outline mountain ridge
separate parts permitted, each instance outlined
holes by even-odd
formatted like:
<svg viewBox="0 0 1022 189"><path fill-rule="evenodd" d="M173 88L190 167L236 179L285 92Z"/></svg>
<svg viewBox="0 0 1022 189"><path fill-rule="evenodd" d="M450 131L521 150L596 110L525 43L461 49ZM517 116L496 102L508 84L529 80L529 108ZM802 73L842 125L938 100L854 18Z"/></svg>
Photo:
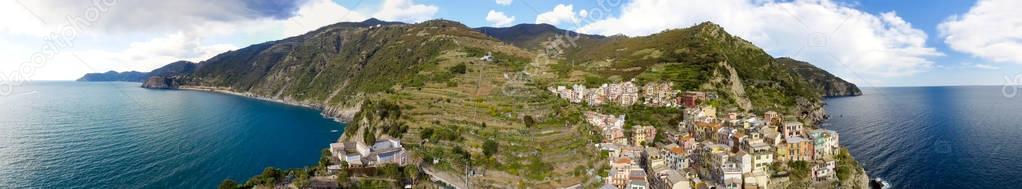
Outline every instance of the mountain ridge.
<svg viewBox="0 0 1022 189"><path fill-rule="evenodd" d="M832 74L810 63L793 59L788 57L780 57L776 59L779 64L788 68L808 81L818 90L822 92L822 96L827 97L856 96L862 95L861 90L854 84Z"/></svg>
<svg viewBox="0 0 1022 189"><path fill-rule="evenodd" d="M539 50L545 47L542 42L551 38L560 37L571 39L575 43L597 43L608 38L600 35L578 33L573 31L561 29L549 24L518 24L510 27L479 27L473 29L479 32L490 36L496 39L524 49L535 50Z"/></svg>
<svg viewBox="0 0 1022 189"><path fill-rule="evenodd" d="M160 68L162 74L150 77L142 86L148 88L176 88L215 91L271 100L320 109L325 116L343 120L348 123L340 141L372 141L378 137L394 137L417 147L411 149L424 161L429 159L464 160L486 168L491 173L478 178L493 187L525 184L542 188L562 187L575 183L597 183L575 170L602 169L607 161L597 158L579 160L576 156L601 157L591 143L602 136L589 131L581 119L588 107L568 103L547 92L547 87L577 84L595 85L632 81L640 85L653 82L672 82L676 91L704 91L721 96L710 104L725 111L756 113L776 111L814 123L824 119L822 95L805 79L748 41L729 34L720 26L707 22L689 28L673 29L647 36L629 37L622 36L608 37L592 35L562 36L564 31L547 25L521 25L518 29L470 28L456 21L434 20L409 24L368 19L362 22L345 22L334 24L297 36L257 44L220 54L194 64L177 63ZM632 107L595 107L600 110L623 112L633 110L648 114L644 116L629 116L628 125L654 125L659 130L676 130L670 122L679 119L680 109ZM481 144L494 141L502 151L489 155L482 154ZM442 162L436 169L457 173L459 164ZM575 45L550 50L551 45L580 38ZM516 30L538 33L526 36Z"/></svg>
<svg viewBox="0 0 1022 189"><path fill-rule="evenodd" d="M145 75L149 73L146 72L130 71L121 72L111 71L99 73L88 73L77 79L75 81L86 82L99 82L114 81L137 82L142 82L146 78Z"/></svg>

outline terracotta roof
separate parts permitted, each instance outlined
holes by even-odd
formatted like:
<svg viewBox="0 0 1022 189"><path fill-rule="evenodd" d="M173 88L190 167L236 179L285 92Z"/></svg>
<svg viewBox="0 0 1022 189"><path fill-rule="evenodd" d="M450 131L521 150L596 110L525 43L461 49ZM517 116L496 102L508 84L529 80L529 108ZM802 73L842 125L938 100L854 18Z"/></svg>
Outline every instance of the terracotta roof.
<svg viewBox="0 0 1022 189"><path fill-rule="evenodd" d="M743 138L741 137L745 136L745 134L741 132L737 132L736 134L735 132L735 137L738 138Z"/></svg>
<svg viewBox="0 0 1022 189"><path fill-rule="evenodd" d="M682 142L687 141L690 139L694 139L693 138L691 135L687 134L683 136L682 135L681 140Z"/></svg>
<svg viewBox="0 0 1022 189"><path fill-rule="evenodd" d="M674 146L676 147L672 147L670 150L672 153L680 155L684 155L685 151L684 148L683 148L679 146Z"/></svg>
<svg viewBox="0 0 1022 189"><path fill-rule="evenodd" d="M615 163L622 164L631 164L632 160L630 158L626 157L620 157L622 158L618 158L615 162Z"/></svg>
<svg viewBox="0 0 1022 189"><path fill-rule="evenodd" d="M717 130L722 127L720 123L721 122L705 122L697 121L696 124L697 127L706 128L712 128L713 130Z"/></svg>

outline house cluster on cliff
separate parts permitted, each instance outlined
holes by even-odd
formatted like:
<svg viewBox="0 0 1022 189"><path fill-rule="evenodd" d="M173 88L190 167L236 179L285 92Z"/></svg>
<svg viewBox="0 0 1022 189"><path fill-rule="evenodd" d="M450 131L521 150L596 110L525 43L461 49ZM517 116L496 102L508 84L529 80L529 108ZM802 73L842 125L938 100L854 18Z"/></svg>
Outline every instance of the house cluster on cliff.
<svg viewBox="0 0 1022 189"><path fill-rule="evenodd" d="M550 86L547 90L572 103L584 103L591 106L597 106L607 104L625 106L630 106L635 104L639 104L652 107L695 107L702 102L716 98L716 94L696 91L688 91L684 92L674 89L674 84L670 82L653 82L644 84L640 87L632 81L625 82L605 84L595 88L587 88L586 86L579 84L572 85L570 88L566 86Z"/></svg>
<svg viewBox="0 0 1022 189"><path fill-rule="evenodd" d="M778 182L787 182L778 178L786 178L791 170L784 170L785 164L794 163L809 165L807 177L816 182L830 182L836 180L835 156L839 150L839 135L834 131L807 126L793 117L787 117L777 112L770 111L758 114L729 111L722 113L706 101L716 98L713 93L694 91L683 92L672 89L672 83L648 83L639 88L629 81L620 83L605 84L597 88L586 88L581 85L575 85L570 89L564 86L550 87L550 91L571 102L592 105L613 104L627 106L634 104L653 107L675 107L682 111L683 119L674 125L626 125L626 115L613 115L590 111L584 113L583 119L599 131L604 140L596 146L608 154L608 169L603 188L627 188L631 189L652 188L725 188L729 189L750 188L779 188ZM655 140L659 133L667 139Z"/></svg>

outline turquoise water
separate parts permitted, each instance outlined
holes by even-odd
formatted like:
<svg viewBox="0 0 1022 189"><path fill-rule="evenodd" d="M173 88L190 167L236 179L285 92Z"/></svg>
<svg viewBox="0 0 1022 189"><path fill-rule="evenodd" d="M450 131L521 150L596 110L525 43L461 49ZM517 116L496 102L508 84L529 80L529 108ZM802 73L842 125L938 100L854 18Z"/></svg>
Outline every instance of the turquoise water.
<svg viewBox="0 0 1022 189"><path fill-rule="evenodd" d="M823 126L840 132L840 143L848 148L853 156L864 166L871 176L885 178L896 188L973 188L980 189L1003 188L1017 189L1022 187L1022 125L1022 95L1006 96L999 85L978 87L928 87L872 88L863 89L864 96L828 99L826 108L831 117Z"/></svg>
<svg viewBox="0 0 1022 189"><path fill-rule="evenodd" d="M0 188L214 188L225 178L242 181L260 173L267 166L290 168L311 165L318 161L320 151L342 134L333 130L343 130L343 125L322 117L316 110L227 95L193 91L141 89L137 83L34 82L17 87L12 95L0 97Z"/></svg>

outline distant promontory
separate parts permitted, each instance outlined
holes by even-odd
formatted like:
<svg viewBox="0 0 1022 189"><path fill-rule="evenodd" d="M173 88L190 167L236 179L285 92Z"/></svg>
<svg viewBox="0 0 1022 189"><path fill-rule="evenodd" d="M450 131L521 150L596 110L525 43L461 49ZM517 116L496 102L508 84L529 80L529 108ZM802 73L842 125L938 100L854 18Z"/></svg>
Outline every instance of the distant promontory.
<svg viewBox="0 0 1022 189"><path fill-rule="evenodd" d="M96 82L116 81L137 82L141 82L145 77L148 73L144 72L132 71L121 72L111 71L101 73L88 73L75 81Z"/></svg>

